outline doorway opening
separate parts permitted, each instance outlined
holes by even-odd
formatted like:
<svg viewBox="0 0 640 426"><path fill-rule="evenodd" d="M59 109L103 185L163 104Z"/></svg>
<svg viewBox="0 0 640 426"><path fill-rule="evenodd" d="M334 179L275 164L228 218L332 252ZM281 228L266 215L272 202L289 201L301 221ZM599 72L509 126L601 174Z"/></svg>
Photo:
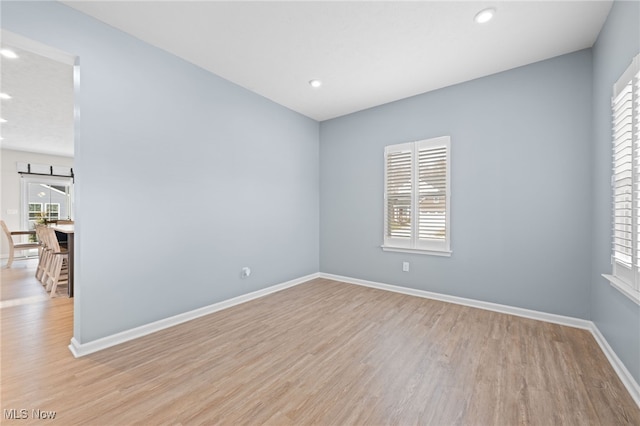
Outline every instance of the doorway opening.
<svg viewBox="0 0 640 426"><path fill-rule="evenodd" d="M21 180L23 197L24 203L22 207L22 221L24 229L34 229L36 224L43 224L52 223L62 220L73 221L73 182L72 178L37 176L23 176Z"/></svg>

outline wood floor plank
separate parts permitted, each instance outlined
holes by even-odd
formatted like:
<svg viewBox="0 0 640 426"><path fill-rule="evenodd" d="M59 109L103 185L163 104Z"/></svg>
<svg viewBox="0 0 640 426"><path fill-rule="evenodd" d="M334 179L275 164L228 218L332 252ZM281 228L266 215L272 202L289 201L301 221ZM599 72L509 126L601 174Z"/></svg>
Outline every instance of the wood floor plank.
<svg viewBox="0 0 640 426"><path fill-rule="evenodd" d="M321 424L546 425L554 424L587 425L640 424L640 412L588 331L322 279L318 279L76 360L67 349L73 327L72 299L54 299L1 308L1 409L56 410L55 423L67 425L139 425L260 424L285 425ZM12 293L21 294L16 285L36 285L13 271ZM3 417L2 424L37 424L41 419L12 420Z"/></svg>

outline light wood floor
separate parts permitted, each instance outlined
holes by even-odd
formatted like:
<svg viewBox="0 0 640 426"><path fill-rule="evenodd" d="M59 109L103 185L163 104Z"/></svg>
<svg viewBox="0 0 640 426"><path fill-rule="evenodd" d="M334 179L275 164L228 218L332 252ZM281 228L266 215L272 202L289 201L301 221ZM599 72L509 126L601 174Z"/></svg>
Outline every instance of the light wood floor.
<svg viewBox="0 0 640 426"><path fill-rule="evenodd" d="M19 259L14 261L10 269L2 269L2 284L0 287L0 307L29 303L39 300L44 300L49 298L49 294L45 289L35 278L35 272L38 262L37 258ZM56 293L56 297L67 297L67 287L65 283L59 287ZM2 265L4 268L4 261Z"/></svg>
<svg viewBox="0 0 640 426"><path fill-rule="evenodd" d="M72 300L61 298L2 308L1 409L28 409L28 420L2 420L2 424L44 424L31 417L33 409L57 412L55 420L46 422L66 425L247 424L302 425L397 424L460 425L595 425L640 424L640 412L588 331L320 279L75 360L67 349L72 333ZM38 284L23 276L22 285Z"/></svg>

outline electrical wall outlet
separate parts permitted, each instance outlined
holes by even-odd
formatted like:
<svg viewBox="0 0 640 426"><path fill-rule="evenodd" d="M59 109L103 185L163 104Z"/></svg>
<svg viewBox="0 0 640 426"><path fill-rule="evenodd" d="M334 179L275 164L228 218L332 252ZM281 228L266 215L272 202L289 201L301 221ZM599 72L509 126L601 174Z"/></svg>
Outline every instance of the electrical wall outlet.
<svg viewBox="0 0 640 426"><path fill-rule="evenodd" d="M403 262L402 265L402 269L404 272L408 272L410 270L410 266L409 262Z"/></svg>

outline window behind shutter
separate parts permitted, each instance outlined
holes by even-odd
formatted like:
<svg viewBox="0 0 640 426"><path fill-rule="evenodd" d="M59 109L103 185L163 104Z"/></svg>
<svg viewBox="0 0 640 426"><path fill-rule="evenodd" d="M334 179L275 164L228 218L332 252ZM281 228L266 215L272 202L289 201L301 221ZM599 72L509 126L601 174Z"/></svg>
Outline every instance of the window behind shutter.
<svg viewBox="0 0 640 426"><path fill-rule="evenodd" d="M634 300L640 303L640 113L640 54L634 58L631 65L614 85L612 103L612 126L613 160L612 186L613 198L613 244L612 257L613 269L611 282Z"/></svg>
<svg viewBox="0 0 640 426"><path fill-rule="evenodd" d="M411 239L412 223L412 152L410 144L403 144L389 147L386 150L385 181L386 188L385 192L386 196L385 239L403 239L408 241Z"/></svg>
<svg viewBox="0 0 640 426"><path fill-rule="evenodd" d="M418 240L435 240L442 241L446 240L447 217L447 148L443 146L430 148L425 147L418 149L419 198L418 227Z"/></svg>
<svg viewBox="0 0 640 426"><path fill-rule="evenodd" d="M633 108L632 97L632 85L630 81L613 100L613 131L614 159L613 184L614 202L613 206L614 228L613 253L615 261L629 268L633 265L634 238L634 222L632 193L634 192L634 186L633 167L635 150L632 141L633 128L632 115Z"/></svg>
<svg viewBox="0 0 640 426"><path fill-rule="evenodd" d="M640 291L640 197L640 56L635 57L635 75L632 80L633 92L633 134L632 138L633 142L634 158L634 189L633 198L635 205L635 221L634 225L635 247L635 278L633 287L636 291Z"/></svg>
<svg viewBox="0 0 640 426"><path fill-rule="evenodd" d="M450 246L450 138L445 136L416 142L386 146L385 151L385 228L383 249L390 250L417 252L447 256L451 255Z"/></svg>

